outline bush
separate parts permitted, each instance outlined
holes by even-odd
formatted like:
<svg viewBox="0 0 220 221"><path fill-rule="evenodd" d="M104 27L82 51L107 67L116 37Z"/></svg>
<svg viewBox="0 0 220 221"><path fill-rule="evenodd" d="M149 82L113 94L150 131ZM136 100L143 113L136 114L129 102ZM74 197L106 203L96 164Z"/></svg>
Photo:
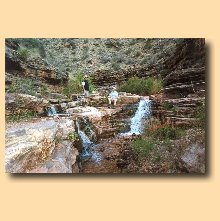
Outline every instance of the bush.
<svg viewBox="0 0 220 221"><path fill-rule="evenodd" d="M168 101L165 101L163 106L165 106L163 107L167 110L173 110L174 108L173 104Z"/></svg>
<svg viewBox="0 0 220 221"><path fill-rule="evenodd" d="M110 62L110 58L106 56L102 56L101 58L100 56L100 61L102 64L106 64L106 63Z"/></svg>
<svg viewBox="0 0 220 221"><path fill-rule="evenodd" d="M120 85L119 86L119 91L123 92L127 92L142 95L148 95L153 94L159 92L162 88L162 80L159 78L151 78L153 77L143 78L142 78L135 77L131 78L126 82Z"/></svg>
<svg viewBox="0 0 220 221"><path fill-rule="evenodd" d="M18 52L22 59L22 60L27 61L27 60L30 55L30 53L28 49L26 48L19 48Z"/></svg>
<svg viewBox="0 0 220 221"><path fill-rule="evenodd" d="M83 92L82 84L83 78L83 73L79 73L75 75L74 78L70 79L68 82L67 86L63 89L63 93L69 97L72 95L70 94L76 93L78 94ZM90 91L91 92L95 90L95 87L92 82L92 78L90 75L88 79L89 83L89 87Z"/></svg>
<svg viewBox="0 0 220 221"><path fill-rule="evenodd" d="M142 138L140 138L138 139L133 141L132 144L132 149L136 155L140 158L146 157L151 149L154 147L154 144L152 140L150 139L146 140Z"/></svg>
<svg viewBox="0 0 220 221"><path fill-rule="evenodd" d="M36 93L35 83L33 79L27 78L23 78L25 79L20 78L15 81L14 80L10 86L9 85L8 92L13 93L22 93L26 94L35 95Z"/></svg>
<svg viewBox="0 0 220 221"><path fill-rule="evenodd" d="M141 52L137 51L134 56L137 57L139 57L141 54Z"/></svg>
<svg viewBox="0 0 220 221"><path fill-rule="evenodd" d="M182 128L177 128L171 126L171 125L164 123L166 124L162 124L158 122L155 122L155 123L147 127L145 132L145 136L149 137L155 140L165 140L169 141L171 139L176 139L184 134L184 129Z"/></svg>
<svg viewBox="0 0 220 221"><path fill-rule="evenodd" d="M67 136L67 139L73 142L74 141L75 141L78 136L76 132L69 132Z"/></svg>
<svg viewBox="0 0 220 221"><path fill-rule="evenodd" d="M25 110L25 111L18 113L14 113L8 116L7 121L12 122L17 122L31 119L38 116L37 112L29 110Z"/></svg>
<svg viewBox="0 0 220 221"><path fill-rule="evenodd" d="M195 113L196 121L196 126L203 128L205 128L206 122L206 115L205 117L206 112L205 108L205 104L202 104L198 106Z"/></svg>
<svg viewBox="0 0 220 221"><path fill-rule="evenodd" d="M147 50L151 48L151 40L149 38L145 43L143 47L144 50Z"/></svg>
<svg viewBox="0 0 220 221"><path fill-rule="evenodd" d="M147 64L147 63L149 59L145 57L145 58L142 59L140 63L142 65Z"/></svg>
<svg viewBox="0 0 220 221"><path fill-rule="evenodd" d="M126 50L125 53L127 55L129 55L132 51L132 49L130 48Z"/></svg>
<svg viewBox="0 0 220 221"><path fill-rule="evenodd" d="M21 48L23 47L27 49L29 49L30 54L35 53L37 53L42 57L46 57L46 55L43 44L37 39L35 38L20 38L16 40L18 41L18 43L22 46ZM36 50L34 50L35 48ZM35 51L37 50L37 52Z"/></svg>
<svg viewBox="0 0 220 221"><path fill-rule="evenodd" d="M112 67L114 71L118 71L120 68L120 64L116 62L114 62L113 64L112 62Z"/></svg>
<svg viewBox="0 0 220 221"><path fill-rule="evenodd" d="M177 130L174 128L170 126L164 126L166 127L159 128L155 131L154 136L154 137L158 137L160 139L173 139L177 138Z"/></svg>

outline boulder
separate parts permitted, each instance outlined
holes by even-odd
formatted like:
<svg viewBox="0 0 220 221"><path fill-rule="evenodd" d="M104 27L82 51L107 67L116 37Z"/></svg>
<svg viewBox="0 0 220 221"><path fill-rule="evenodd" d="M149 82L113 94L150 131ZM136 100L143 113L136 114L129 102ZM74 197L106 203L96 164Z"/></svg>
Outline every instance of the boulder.
<svg viewBox="0 0 220 221"><path fill-rule="evenodd" d="M201 145L197 144L193 144L184 150L184 151L180 159L179 165L181 169L186 171L189 173L205 173L205 148Z"/></svg>
<svg viewBox="0 0 220 221"><path fill-rule="evenodd" d="M45 114L46 107L47 107L49 103L47 100L26 94L6 93L5 97L6 113L6 119L11 115L20 115L31 114L36 115L34 114L40 115Z"/></svg>
<svg viewBox="0 0 220 221"><path fill-rule="evenodd" d="M60 119L58 120L43 120L31 123L23 123L13 124L9 126L6 130L6 141L5 160L5 164L6 172L13 173L32 173L43 172L72 173L72 167L76 162L76 158L78 155L78 151L73 145L72 141L68 137L69 134L74 132L75 128L72 120L68 119Z"/></svg>

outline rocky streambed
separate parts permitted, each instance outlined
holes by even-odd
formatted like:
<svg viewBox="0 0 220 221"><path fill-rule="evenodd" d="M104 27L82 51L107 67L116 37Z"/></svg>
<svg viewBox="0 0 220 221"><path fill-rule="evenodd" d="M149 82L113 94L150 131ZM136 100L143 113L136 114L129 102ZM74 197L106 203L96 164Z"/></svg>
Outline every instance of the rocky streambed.
<svg viewBox="0 0 220 221"><path fill-rule="evenodd" d="M44 116L30 119L32 120L16 123L8 123L6 129L5 169L9 173L103 173L107 174L118 173L180 173L185 172L205 173L205 149L204 144L192 140L192 133L204 137L203 131L196 130L191 131L189 136L180 141L172 141L169 145L165 141L158 144L145 160L139 160L132 150L131 144L133 140L139 139L143 128L146 123L150 123L149 118L153 116L159 119L158 115L157 100L153 97L154 101L149 100L149 96L144 98L137 95L122 93L120 97L116 108L108 108L106 98L99 95L92 95L89 99L88 106L82 106L79 101L66 101L60 104L56 104L56 100L52 100L55 105L65 108L65 114L56 115L49 117ZM48 103L32 99L29 102L31 108L35 109L33 106ZM9 100L13 106L21 104L13 100ZM22 107L16 107L17 110L22 109ZM8 108L9 113L13 109Z"/></svg>
<svg viewBox="0 0 220 221"><path fill-rule="evenodd" d="M25 121L18 123L8 123L6 130L6 139L5 164L6 172L13 173L76 173L84 171L81 167L81 154L83 150L83 143L76 126L77 122L82 128L83 133L87 135L92 144L102 142L103 139L109 139L121 131L126 130L130 118L137 108L137 104L140 98L139 96L126 95L121 97L119 100L119 105L114 109L103 107L93 107L89 106L85 107L81 106L71 106L65 110L68 116L60 116L35 118L26 122ZM94 159L95 155L91 155L91 159Z"/></svg>

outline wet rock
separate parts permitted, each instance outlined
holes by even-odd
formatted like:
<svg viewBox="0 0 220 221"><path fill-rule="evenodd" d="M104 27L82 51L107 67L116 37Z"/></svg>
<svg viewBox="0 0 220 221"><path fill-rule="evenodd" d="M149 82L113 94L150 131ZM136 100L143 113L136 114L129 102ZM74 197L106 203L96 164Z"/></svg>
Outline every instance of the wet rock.
<svg viewBox="0 0 220 221"><path fill-rule="evenodd" d="M70 108L78 106L80 102L78 101L74 101L72 102L68 102L68 108Z"/></svg>
<svg viewBox="0 0 220 221"><path fill-rule="evenodd" d="M62 109L66 109L68 105L67 103L61 103L60 105Z"/></svg>
<svg viewBox="0 0 220 221"><path fill-rule="evenodd" d="M49 99L49 102L52 104L59 104L59 100L57 99Z"/></svg>

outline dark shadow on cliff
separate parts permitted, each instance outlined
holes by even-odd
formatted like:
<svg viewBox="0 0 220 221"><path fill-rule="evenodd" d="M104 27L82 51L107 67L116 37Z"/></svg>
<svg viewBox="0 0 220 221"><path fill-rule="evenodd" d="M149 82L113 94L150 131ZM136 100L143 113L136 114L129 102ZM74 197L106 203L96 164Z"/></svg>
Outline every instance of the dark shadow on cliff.
<svg viewBox="0 0 220 221"><path fill-rule="evenodd" d="M211 121L211 96L210 92L211 86L211 69L210 65L211 55L210 51L211 47L207 42L205 46L206 66L206 75L205 79L206 83L206 96L205 100L206 104L206 129L205 127L206 133L205 138L206 142L205 147L206 145L206 172L203 174L188 173L184 174L183 173L179 174L163 174L165 173L157 174L148 174L144 173L140 174L134 173L136 174L82 174L84 173L76 174L6 174L13 179L41 179L45 180L50 179L82 179L80 180L107 179L144 179L148 178L159 179L191 179L208 179L211 175L211 164L210 160L212 144L210 138L210 134L212 134Z"/></svg>

